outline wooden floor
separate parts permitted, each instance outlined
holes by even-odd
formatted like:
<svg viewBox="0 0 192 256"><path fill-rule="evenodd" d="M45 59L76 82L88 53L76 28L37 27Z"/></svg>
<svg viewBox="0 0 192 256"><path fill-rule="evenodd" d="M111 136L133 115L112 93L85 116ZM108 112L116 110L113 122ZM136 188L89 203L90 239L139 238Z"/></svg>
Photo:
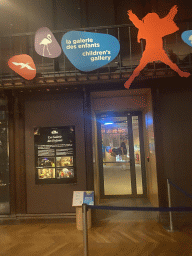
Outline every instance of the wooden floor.
<svg viewBox="0 0 192 256"><path fill-rule="evenodd" d="M93 256L118 256L116 255L136 256L188 256L192 255L192 226L182 226L179 231L172 233L167 232L160 224L152 220L150 221L142 221L138 222L132 221L126 223L116 222L115 223L109 222L101 223L91 228L88 233L89 256ZM83 232L76 229L76 223L73 221L33 221L29 221L10 225L0 225L0 255L5 256L83 256Z"/></svg>

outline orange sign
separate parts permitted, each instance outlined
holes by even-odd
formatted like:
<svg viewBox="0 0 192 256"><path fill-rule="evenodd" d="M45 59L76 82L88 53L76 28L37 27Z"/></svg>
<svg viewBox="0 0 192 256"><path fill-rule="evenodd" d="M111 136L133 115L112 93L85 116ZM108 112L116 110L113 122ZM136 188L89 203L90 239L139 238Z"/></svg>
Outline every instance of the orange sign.
<svg viewBox="0 0 192 256"><path fill-rule="evenodd" d="M14 56L13 57L9 59L8 64L10 68L24 78L28 80L32 80L36 75L36 68L33 60L29 55L23 54L22 55L18 55Z"/></svg>
<svg viewBox="0 0 192 256"><path fill-rule="evenodd" d="M171 9L167 16L161 19L159 17L156 13L149 13L140 21L137 16L130 10L128 12L129 19L132 21L135 26L139 29L137 39L139 44L141 38L146 40L146 46L139 64L136 68L133 73L123 86L129 90L130 85L136 76L138 76L141 71L149 62L158 61L162 61L172 69L178 73L182 77L186 77L190 76L190 73L181 71L177 65L170 60L163 48L163 37L167 35L175 32L179 29L173 20L177 12L177 7L175 4Z"/></svg>

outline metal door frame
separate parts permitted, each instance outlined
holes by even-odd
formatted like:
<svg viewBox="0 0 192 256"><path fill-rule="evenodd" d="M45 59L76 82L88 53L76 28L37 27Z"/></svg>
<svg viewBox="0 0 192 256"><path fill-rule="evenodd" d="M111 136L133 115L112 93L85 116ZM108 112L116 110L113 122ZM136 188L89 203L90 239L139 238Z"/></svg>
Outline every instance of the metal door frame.
<svg viewBox="0 0 192 256"><path fill-rule="evenodd" d="M131 112L129 111L117 112L113 111L109 111L107 112L103 112L96 114L97 130L97 143L98 149L99 169L100 191L100 198L102 199L119 198L140 198L146 197L147 192L146 181L145 159L144 150L143 126L142 119L142 112L140 111L135 111ZM101 127L101 123L99 122L100 118L105 115L107 116L122 117L127 117L128 125L128 136L129 146L130 162L131 178L132 194L130 195L104 195L104 187L103 166L102 145ZM132 124L132 117L134 116L138 116L139 134L140 145L141 165L142 176L143 194L141 195L137 195L136 180L135 166L134 147L133 137Z"/></svg>

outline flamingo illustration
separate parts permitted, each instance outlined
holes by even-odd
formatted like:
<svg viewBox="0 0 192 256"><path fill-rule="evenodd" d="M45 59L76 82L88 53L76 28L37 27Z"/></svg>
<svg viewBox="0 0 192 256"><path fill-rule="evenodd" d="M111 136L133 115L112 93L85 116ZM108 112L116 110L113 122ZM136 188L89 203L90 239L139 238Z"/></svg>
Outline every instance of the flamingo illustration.
<svg viewBox="0 0 192 256"><path fill-rule="evenodd" d="M44 45L43 50L43 57L44 55L45 46L47 46L47 50L49 54L49 55L53 55L49 52L48 45L49 44L53 43L52 42L51 36L52 35L48 34L46 39L45 37L40 43L40 45Z"/></svg>

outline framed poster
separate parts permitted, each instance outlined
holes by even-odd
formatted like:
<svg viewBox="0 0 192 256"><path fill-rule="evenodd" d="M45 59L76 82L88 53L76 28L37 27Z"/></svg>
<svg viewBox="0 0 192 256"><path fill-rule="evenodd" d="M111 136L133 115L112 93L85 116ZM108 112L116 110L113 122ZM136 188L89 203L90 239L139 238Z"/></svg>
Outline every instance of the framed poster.
<svg viewBox="0 0 192 256"><path fill-rule="evenodd" d="M51 184L72 183L77 183L76 168L75 133L75 126L65 126L63 127L44 127L34 128L34 135L35 157L35 184Z"/></svg>

